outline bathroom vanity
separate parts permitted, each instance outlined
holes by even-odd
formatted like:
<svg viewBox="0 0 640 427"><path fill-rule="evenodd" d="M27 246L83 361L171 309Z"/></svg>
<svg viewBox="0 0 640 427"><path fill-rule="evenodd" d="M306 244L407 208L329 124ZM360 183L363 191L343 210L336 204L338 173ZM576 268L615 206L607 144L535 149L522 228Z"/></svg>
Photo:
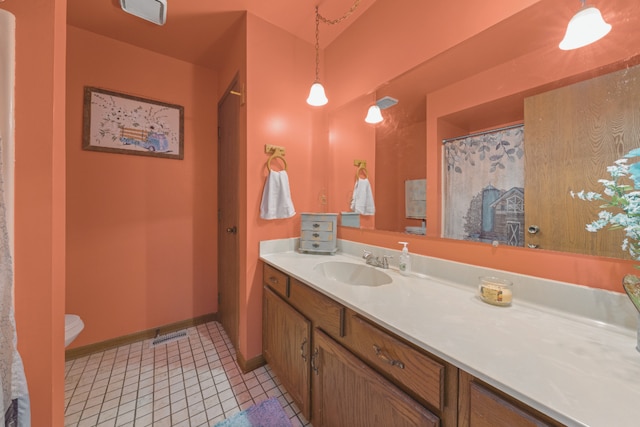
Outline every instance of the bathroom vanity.
<svg viewBox="0 0 640 427"><path fill-rule="evenodd" d="M263 267L263 355L306 418L316 427L341 425L448 426L630 426L639 424L633 408L640 395L633 378L640 378L640 353L636 352L634 331L625 324L633 314L622 295L591 289L413 255L415 276L406 278L393 269L376 271L391 278L391 283L373 280L374 286L337 277L321 264L351 264L361 277L364 261L357 255L365 246L340 240L341 252L333 257L297 253L295 238L261 243ZM482 302L476 295L477 276L489 273L514 281L514 301L511 307L496 307ZM552 304L544 307L528 289L537 285L540 293L573 298L581 309L562 311ZM608 315L593 309L591 319L578 312L596 295L605 312L617 312L605 323ZM375 253L391 255L398 251L367 247ZM449 280L453 271L462 284ZM423 275L426 268L434 275Z"/></svg>

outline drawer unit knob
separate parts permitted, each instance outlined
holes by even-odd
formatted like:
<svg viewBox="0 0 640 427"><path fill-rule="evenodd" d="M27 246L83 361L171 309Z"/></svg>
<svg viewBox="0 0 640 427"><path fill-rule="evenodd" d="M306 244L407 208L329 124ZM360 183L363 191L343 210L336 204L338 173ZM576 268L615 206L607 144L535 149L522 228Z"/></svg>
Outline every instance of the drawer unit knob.
<svg viewBox="0 0 640 427"><path fill-rule="evenodd" d="M269 279L270 282L274 284L278 284L279 282L279 280L274 276L270 276Z"/></svg>
<svg viewBox="0 0 640 427"><path fill-rule="evenodd" d="M316 229L320 227L320 224L316 223L315 223L311 226Z"/></svg>
<svg viewBox="0 0 640 427"><path fill-rule="evenodd" d="M380 347L375 344L372 346L377 357L386 363L392 366L396 366L401 369L404 369L405 367L404 363L398 360L393 359L388 356L382 351Z"/></svg>

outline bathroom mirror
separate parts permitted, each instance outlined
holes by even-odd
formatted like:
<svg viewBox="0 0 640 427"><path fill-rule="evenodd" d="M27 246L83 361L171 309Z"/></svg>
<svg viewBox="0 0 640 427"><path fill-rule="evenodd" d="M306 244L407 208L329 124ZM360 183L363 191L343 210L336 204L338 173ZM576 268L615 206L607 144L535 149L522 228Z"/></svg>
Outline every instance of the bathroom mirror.
<svg viewBox="0 0 640 427"><path fill-rule="evenodd" d="M555 1L541 1L504 21L440 54L384 84L371 93L363 95L331 111L329 115L333 169L340 170L348 166L345 159L369 158L369 177L373 185L377 215L360 227L402 233L409 227L420 227L423 221L405 216L405 180L426 179L426 235L437 238L442 237L442 140L523 123L525 128L525 155L542 165L554 165L566 179L554 187L552 183L525 185L525 194L536 194L524 204L535 205L539 211L548 213L540 225L524 223L525 244L547 249L604 256L625 257L619 249L620 237L595 233L612 242L594 241L585 230L585 225L597 216L597 208L571 198L568 191L584 189L601 190L596 180L607 177L606 167L631 149L640 146L640 134L638 128L640 97L638 90L640 54L640 18L633 0L616 1L617 12L610 20L615 27L605 38L590 46L572 51L562 51L557 47L562 34L549 34L549 24L558 13ZM575 111L554 124L559 152L536 142L547 129L537 129L527 141L527 123L539 120L531 101L560 90L582 92L586 88L605 87L593 90L587 103L574 102ZM604 123L599 121L601 105L617 98L626 97L623 102L632 115L622 118L632 124L616 128L618 122L616 116ZM376 126L363 122L368 107L386 97L394 98L398 103L382 110L384 121ZM555 240L542 240L555 234L552 220L558 216L569 217L575 233ZM336 211L346 211L353 184L340 183ZM541 232L535 235L525 232L530 225L539 225ZM612 136L598 139L597 132L604 132ZM576 234L587 236L590 241L575 239ZM605 86L602 76L611 76ZM545 175L552 169L539 168ZM575 157L582 152L590 157ZM583 176L574 180L579 171Z"/></svg>

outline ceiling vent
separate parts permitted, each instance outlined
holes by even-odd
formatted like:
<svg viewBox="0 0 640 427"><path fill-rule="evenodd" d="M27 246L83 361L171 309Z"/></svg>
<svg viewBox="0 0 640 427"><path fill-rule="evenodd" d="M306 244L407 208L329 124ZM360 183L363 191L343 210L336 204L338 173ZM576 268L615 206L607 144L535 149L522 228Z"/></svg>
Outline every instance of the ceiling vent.
<svg viewBox="0 0 640 427"><path fill-rule="evenodd" d="M167 5L167 0L120 0L121 7L126 12L158 25L164 25L166 21Z"/></svg>

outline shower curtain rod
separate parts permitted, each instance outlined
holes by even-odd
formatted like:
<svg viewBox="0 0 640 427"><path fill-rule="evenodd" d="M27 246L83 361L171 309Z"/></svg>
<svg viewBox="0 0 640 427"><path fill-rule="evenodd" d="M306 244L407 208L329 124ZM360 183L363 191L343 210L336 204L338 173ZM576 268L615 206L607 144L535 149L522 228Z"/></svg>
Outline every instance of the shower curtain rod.
<svg viewBox="0 0 640 427"><path fill-rule="evenodd" d="M522 123L520 124L511 125L500 128L484 131L474 133L451 138L445 139L442 140L442 144L443 144L463 138L473 137L487 134L511 129L525 125Z"/></svg>

